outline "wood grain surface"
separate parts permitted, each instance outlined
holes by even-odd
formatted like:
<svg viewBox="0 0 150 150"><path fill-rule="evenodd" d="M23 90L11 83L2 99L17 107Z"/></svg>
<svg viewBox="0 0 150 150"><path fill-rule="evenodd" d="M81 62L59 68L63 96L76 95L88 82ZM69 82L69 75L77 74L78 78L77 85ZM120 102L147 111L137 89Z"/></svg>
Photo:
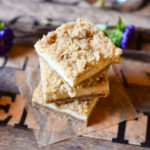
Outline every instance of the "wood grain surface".
<svg viewBox="0 0 150 150"><path fill-rule="evenodd" d="M10 150L8 149L15 150L50 150L48 149L57 150L99 150L128 150L145 150L148 148L142 148L138 146L128 145L112 143L107 141L100 140L89 138L83 137L79 137L54 144L50 146L42 148L39 148L35 138L32 131L30 130L25 130L15 129L11 127L7 126L8 127L0 127L0 149L3 150Z"/></svg>
<svg viewBox="0 0 150 150"><path fill-rule="evenodd" d="M128 12L120 12L113 10L97 9L93 7L87 3L83 0L71 0L73 1L65 0L21 0L23 1L17 0L5 0L1 0L0 3L0 19L2 20L9 21L17 17L20 17L20 22L25 24L30 23L33 18L42 23L43 23L46 18L48 18L56 21L65 22L75 20L79 17L85 17L89 19L94 23L107 23L108 21L114 24L117 20L119 16L121 16L126 24L134 24L137 26L135 27L140 27L150 29L150 4L143 8L138 11ZM73 3L76 2L78 3Z"/></svg>

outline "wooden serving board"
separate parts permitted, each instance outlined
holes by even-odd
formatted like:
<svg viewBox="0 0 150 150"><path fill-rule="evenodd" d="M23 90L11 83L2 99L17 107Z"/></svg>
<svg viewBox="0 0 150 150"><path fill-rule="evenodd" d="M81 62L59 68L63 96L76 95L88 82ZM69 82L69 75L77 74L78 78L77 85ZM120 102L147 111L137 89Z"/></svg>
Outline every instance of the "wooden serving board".
<svg viewBox="0 0 150 150"><path fill-rule="evenodd" d="M96 23L105 23L109 21L115 24L118 17L120 15L127 24L133 24L145 30L150 30L150 12L149 14L150 5L148 5L143 9L131 13L127 12L119 12L111 10L107 10L107 11L94 8L82 0L75 0L71 1L65 0L34 0L28 1L24 0L20 2L19 0L14 0L12 5L12 0L2 0L0 3L0 18L13 27L21 30L22 36L23 37L27 36L26 43L21 39L22 44L15 44L7 56L0 58L0 149L39 149L33 134L32 129L35 125L34 117L31 112L25 109L25 100L20 96L15 80L15 72L19 70L25 70L29 67L39 67L38 58L34 51L33 44L34 40L29 38L28 33L32 31L39 24L43 24L44 19L50 19L54 21L65 22L74 20L78 17L85 17ZM130 121L125 121L115 126L96 132L80 137L75 138L40 149L54 149L61 150L66 149L70 150L75 149L88 149L92 150L105 149L146 149L150 147L150 51L150 43L149 38L147 41L146 35L139 34L139 39L137 42L137 48L142 50L140 51L124 51L121 65L113 65L113 68L118 76L125 90L132 101L136 109L139 113L139 117L137 119ZM144 37L143 41L141 37ZM32 44L28 44L32 42Z"/></svg>

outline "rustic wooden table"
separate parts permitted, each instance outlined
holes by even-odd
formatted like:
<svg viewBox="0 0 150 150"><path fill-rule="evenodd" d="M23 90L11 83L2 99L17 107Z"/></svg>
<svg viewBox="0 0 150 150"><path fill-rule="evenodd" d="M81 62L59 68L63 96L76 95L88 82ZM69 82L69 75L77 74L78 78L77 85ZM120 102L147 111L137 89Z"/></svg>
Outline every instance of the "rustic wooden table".
<svg viewBox="0 0 150 150"><path fill-rule="evenodd" d="M129 13L130 12L120 12L109 10L104 10L96 9L91 6L85 2L80 0L66 1L68 0L33 0L29 1L23 0L22 1L16 0L1 0L0 3L0 19L5 21L5 22L13 24L14 22L20 24L30 24L34 23L35 27L38 24L42 24L45 19L50 19L56 21L64 22L74 20L78 17L85 17L96 23L105 23L110 21L114 24L120 15L127 24L134 24L138 27L146 29L150 29L150 4L141 10ZM134 150L145 149L143 147L124 144L114 143L107 141L89 138L83 137L78 137L58 143L43 148L39 148L35 138L32 130L19 129L9 126L4 126L0 121L0 150L7 150L9 149L14 150L19 149L23 150L30 149L54 149L61 150L65 149L70 150L84 150L91 149L89 150L108 149L118 150L121 149L123 150L128 149L136 149ZM33 60L30 63L30 59L33 55L32 53L27 57L23 57L18 63L17 61L18 57L13 55L13 52L5 58L0 60L1 67L0 68L0 97L4 95L10 95L9 93L18 93L18 90L15 84L14 72L20 68L24 69L26 65L27 59L29 59L28 64L32 64ZM140 49L150 50L150 46L146 44ZM27 45L25 48L27 53L31 52ZM23 52L20 51L18 56L22 56ZM150 59L149 55L145 60ZM146 109L150 111L150 108L146 108ZM17 44L14 49L17 48Z"/></svg>
<svg viewBox="0 0 150 150"><path fill-rule="evenodd" d="M83 137L79 137L75 138L51 145L43 148L39 148L35 138L32 131L28 130L15 129L7 126L8 127L0 127L0 149L3 150L10 150L8 149L15 150L29 150L27 149L33 150L37 149L42 150L46 150L50 149L57 150L97 150L108 150L106 149L113 150L128 150L126 149L133 150L143 150L148 148L142 148L138 146L129 145L114 143L107 141L100 140L89 138Z"/></svg>

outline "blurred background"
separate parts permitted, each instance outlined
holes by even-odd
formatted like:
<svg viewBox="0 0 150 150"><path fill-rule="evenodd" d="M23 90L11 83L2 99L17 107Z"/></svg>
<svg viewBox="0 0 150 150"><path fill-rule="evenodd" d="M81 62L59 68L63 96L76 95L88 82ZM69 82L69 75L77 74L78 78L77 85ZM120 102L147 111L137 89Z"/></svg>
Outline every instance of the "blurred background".
<svg viewBox="0 0 150 150"><path fill-rule="evenodd" d="M0 0L0 19L4 22L14 30L16 39L15 40L19 39L19 42L25 41L32 42L36 41L41 35L45 34L49 31L55 29L59 24L74 20L79 17L85 17L91 21L96 24L108 24L111 26L115 26L119 17L121 17L124 24L129 25L134 24L136 28L136 44L132 44L128 49L135 49L139 50L142 49L149 50L150 36L149 38L150 30L150 5L149 0L12 0Z"/></svg>

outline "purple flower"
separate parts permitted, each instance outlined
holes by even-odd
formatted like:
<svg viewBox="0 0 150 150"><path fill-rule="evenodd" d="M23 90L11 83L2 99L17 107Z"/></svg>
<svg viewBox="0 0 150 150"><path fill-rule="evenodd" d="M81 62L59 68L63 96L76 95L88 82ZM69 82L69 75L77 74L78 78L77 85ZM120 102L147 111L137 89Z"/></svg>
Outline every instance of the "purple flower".
<svg viewBox="0 0 150 150"><path fill-rule="evenodd" d="M13 43L14 36L13 33L12 29L11 29L7 27L3 28L5 29L0 30L0 56L4 56L10 49Z"/></svg>
<svg viewBox="0 0 150 150"><path fill-rule="evenodd" d="M124 49L128 48L127 47L134 38L135 28L135 26L134 25L130 25L125 28L123 34L122 32L122 37L120 41L122 49L123 48Z"/></svg>

